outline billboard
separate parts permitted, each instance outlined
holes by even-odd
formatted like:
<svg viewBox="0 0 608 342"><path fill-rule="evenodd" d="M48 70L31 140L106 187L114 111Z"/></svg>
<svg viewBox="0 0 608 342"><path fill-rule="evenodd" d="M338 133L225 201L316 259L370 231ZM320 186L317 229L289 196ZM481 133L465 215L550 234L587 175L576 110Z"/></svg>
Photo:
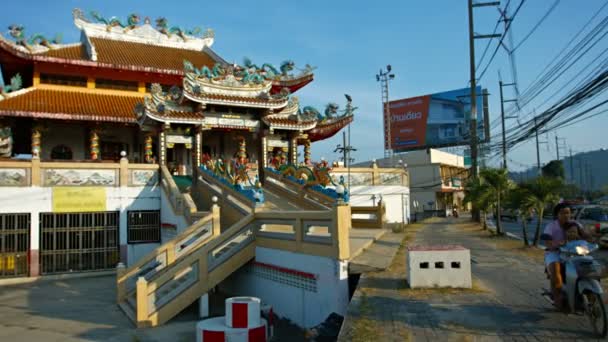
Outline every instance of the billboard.
<svg viewBox="0 0 608 342"><path fill-rule="evenodd" d="M470 118L471 107L470 100L470 87L451 91L398 100L388 102L388 115L385 114L385 149L391 149L395 151L403 151L436 147L464 145L469 144ZM477 87L476 91L477 97L477 133L480 142L488 141L489 136L488 128L486 124L488 116L486 91L482 91L481 87Z"/></svg>

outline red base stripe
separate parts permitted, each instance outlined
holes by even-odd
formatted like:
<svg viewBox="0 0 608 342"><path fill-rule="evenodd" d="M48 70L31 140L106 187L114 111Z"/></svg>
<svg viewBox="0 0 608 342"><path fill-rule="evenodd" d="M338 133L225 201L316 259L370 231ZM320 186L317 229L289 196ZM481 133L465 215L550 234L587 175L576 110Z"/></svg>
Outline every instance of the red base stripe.
<svg viewBox="0 0 608 342"><path fill-rule="evenodd" d="M223 331L209 331L203 330L202 333L202 341L205 342L224 342L225 340L225 332Z"/></svg>
<svg viewBox="0 0 608 342"><path fill-rule="evenodd" d="M257 328L251 329L249 330L248 339L249 342L266 342L266 331L265 326L262 326Z"/></svg>
<svg viewBox="0 0 608 342"><path fill-rule="evenodd" d="M248 325L248 303L232 303L232 328L246 328Z"/></svg>

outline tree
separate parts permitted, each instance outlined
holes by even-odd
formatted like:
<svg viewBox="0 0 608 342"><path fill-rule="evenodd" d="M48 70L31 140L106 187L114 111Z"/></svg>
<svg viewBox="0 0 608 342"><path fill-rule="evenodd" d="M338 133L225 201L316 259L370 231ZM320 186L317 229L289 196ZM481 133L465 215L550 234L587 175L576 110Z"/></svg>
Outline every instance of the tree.
<svg viewBox="0 0 608 342"><path fill-rule="evenodd" d="M521 187L525 189L529 194L526 199L536 211L538 217L536 230L534 237L533 245L537 246L539 241L542 221L546 205L554 205L559 198L557 195L562 186L562 182L560 179L541 176L530 182L522 184Z"/></svg>
<svg viewBox="0 0 608 342"><path fill-rule="evenodd" d="M492 206L493 200L493 193L490 187L480 177L476 177L470 179L467 183L465 189L465 196L463 200L464 203L471 203L482 213L483 229L487 229L487 222L486 215Z"/></svg>
<svg viewBox="0 0 608 342"><path fill-rule="evenodd" d="M504 199L505 195L507 192L510 186L507 170L505 169L484 169L480 171L480 176L484 182L490 189L494 194L491 199L495 200L491 204L495 207L496 211L497 234L502 236L501 210L502 212L501 203L501 199Z"/></svg>
<svg viewBox="0 0 608 342"><path fill-rule="evenodd" d="M558 160L553 160L545 165L541 170L542 170L542 175L549 178L558 178L563 180L565 178L565 174L564 167L562 161Z"/></svg>
<svg viewBox="0 0 608 342"><path fill-rule="evenodd" d="M531 199L531 194L525 187L517 186L509 192L506 201L506 207L512 210L517 211L522 224L522 233L524 241L524 246L529 246L528 234L527 233L527 221L531 214L534 207L534 203Z"/></svg>

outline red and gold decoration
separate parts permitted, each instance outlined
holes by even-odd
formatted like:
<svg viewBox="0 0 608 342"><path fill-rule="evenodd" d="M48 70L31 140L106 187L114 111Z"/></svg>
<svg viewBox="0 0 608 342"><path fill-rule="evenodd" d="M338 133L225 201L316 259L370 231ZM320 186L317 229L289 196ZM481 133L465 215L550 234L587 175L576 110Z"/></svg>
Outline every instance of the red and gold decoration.
<svg viewBox="0 0 608 342"><path fill-rule="evenodd" d="M32 150L32 157L36 159L39 159L41 155L42 151L41 150L41 128L39 127L35 127L32 131L32 140L31 144Z"/></svg>
<svg viewBox="0 0 608 342"><path fill-rule="evenodd" d="M311 145L310 140L306 140L305 144L304 145L304 164L307 165L311 165Z"/></svg>
<svg viewBox="0 0 608 342"><path fill-rule="evenodd" d="M153 140L152 135L148 134L145 138L144 153L144 158L146 163L152 163L153 161L153 150L152 152L153 146Z"/></svg>
<svg viewBox="0 0 608 342"><path fill-rule="evenodd" d="M99 139L98 132L95 130L91 130L90 135L90 159L93 160L98 160L99 158Z"/></svg>
<svg viewBox="0 0 608 342"><path fill-rule="evenodd" d="M237 154L237 160L239 164L245 164L248 162L246 150L246 142L244 137L240 136L238 137L239 141L239 148Z"/></svg>

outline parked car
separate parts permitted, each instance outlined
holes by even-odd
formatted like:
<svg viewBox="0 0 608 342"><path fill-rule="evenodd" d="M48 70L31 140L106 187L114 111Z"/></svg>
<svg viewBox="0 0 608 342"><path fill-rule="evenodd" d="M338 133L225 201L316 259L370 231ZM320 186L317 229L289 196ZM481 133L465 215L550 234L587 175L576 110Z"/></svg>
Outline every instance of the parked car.
<svg viewBox="0 0 608 342"><path fill-rule="evenodd" d="M572 208L573 212L572 217L583 225L587 229L598 238L599 245L604 248L608 248L608 207L597 205L579 205Z"/></svg>
<svg viewBox="0 0 608 342"><path fill-rule="evenodd" d="M519 212L518 210L506 209L502 209L501 212L501 220L508 220L516 222L518 220L519 216ZM494 212L494 216L495 220L497 216L496 213L497 212Z"/></svg>

